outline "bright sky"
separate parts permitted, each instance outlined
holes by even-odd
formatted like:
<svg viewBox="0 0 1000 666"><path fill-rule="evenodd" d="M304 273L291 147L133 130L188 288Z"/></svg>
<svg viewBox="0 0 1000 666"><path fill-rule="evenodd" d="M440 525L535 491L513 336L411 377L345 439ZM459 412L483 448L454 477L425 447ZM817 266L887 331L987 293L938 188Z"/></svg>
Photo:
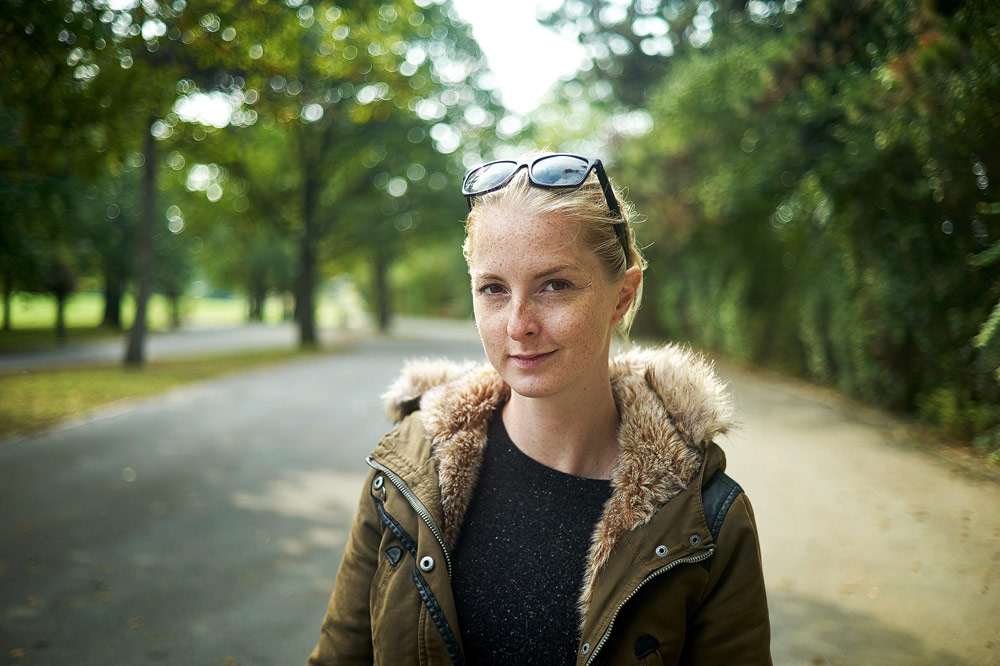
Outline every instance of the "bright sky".
<svg viewBox="0 0 1000 666"><path fill-rule="evenodd" d="M505 105L515 112L526 114L536 107L545 93L561 76L573 74L585 56L585 51L575 40L561 36L538 23L534 17L537 5L559 5L559 0L540 2L525 0L505 0L501 2L478 0L453 0L453 4L465 21L472 25L473 33L497 79L497 83Z"/></svg>

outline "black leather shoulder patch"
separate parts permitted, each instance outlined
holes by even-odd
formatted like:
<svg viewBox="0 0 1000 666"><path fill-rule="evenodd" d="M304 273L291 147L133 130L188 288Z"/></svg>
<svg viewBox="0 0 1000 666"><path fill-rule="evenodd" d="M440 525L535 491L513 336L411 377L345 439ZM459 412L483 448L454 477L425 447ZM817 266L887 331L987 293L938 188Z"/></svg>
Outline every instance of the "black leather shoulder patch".
<svg viewBox="0 0 1000 666"><path fill-rule="evenodd" d="M742 487L721 470L717 470L703 486L702 491L702 497L705 513L706 523L714 540L717 540L725 517L734 500L742 491ZM701 561L700 564L706 571L710 571L711 557Z"/></svg>
<svg viewBox="0 0 1000 666"><path fill-rule="evenodd" d="M706 522L713 539L717 539L727 512L735 499L742 491L742 487L721 470L717 470L702 488L702 497L705 514Z"/></svg>

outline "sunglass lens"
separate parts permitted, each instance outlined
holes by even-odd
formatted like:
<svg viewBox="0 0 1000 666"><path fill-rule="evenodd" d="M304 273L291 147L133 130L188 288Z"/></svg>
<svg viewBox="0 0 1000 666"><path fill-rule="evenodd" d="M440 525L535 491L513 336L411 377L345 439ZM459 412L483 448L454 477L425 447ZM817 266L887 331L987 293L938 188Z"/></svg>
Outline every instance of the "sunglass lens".
<svg viewBox="0 0 1000 666"><path fill-rule="evenodd" d="M517 167L517 162L511 161L500 161L487 164L472 172L468 175L463 185L463 193L468 194L483 193L497 186L510 176Z"/></svg>
<svg viewBox="0 0 1000 666"><path fill-rule="evenodd" d="M550 186L574 186L581 185L586 178L589 171L589 162L583 158L567 155L555 155L544 157L533 163L530 174L533 181L540 184Z"/></svg>

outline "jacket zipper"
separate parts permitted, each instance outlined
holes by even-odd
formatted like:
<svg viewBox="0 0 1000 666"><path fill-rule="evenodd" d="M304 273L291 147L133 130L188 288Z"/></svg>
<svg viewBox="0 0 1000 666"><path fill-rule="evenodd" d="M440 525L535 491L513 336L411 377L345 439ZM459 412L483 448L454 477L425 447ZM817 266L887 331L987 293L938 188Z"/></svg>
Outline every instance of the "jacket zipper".
<svg viewBox="0 0 1000 666"><path fill-rule="evenodd" d="M633 590L617 607L604 633L594 648L584 666L590 666L609 637L615 621L624 605L646 584L655 577L671 569L678 564L700 562L711 556L716 548L711 544L707 549L686 557L675 560L653 571L636 586Z"/></svg>
<svg viewBox="0 0 1000 666"><path fill-rule="evenodd" d="M439 528L427 508L409 488L401 477L391 470L369 456L365 460L371 467L383 473L400 492L415 511L423 520L439 544L444 555L449 581L452 575L452 563Z"/></svg>

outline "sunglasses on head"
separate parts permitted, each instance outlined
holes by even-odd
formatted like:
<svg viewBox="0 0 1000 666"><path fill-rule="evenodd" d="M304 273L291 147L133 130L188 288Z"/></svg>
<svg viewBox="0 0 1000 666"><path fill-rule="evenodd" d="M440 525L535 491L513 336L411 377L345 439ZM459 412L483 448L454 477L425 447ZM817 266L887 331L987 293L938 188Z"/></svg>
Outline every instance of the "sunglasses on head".
<svg viewBox="0 0 1000 666"><path fill-rule="evenodd" d="M616 235L625 252L626 267L629 263L630 255L626 224L622 219L621 209L600 159L570 154L549 154L528 161L508 160L498 160L486 163L468 171L463 179L462 194L468 199L470 211L472 207L472 197L483 195L497 190L507 185L522 167L526 167L530 182L536 186L546 188L561 188L578 187L584 183L592 171L596 174L612 215L622 221L614 224Z"/></svg>

